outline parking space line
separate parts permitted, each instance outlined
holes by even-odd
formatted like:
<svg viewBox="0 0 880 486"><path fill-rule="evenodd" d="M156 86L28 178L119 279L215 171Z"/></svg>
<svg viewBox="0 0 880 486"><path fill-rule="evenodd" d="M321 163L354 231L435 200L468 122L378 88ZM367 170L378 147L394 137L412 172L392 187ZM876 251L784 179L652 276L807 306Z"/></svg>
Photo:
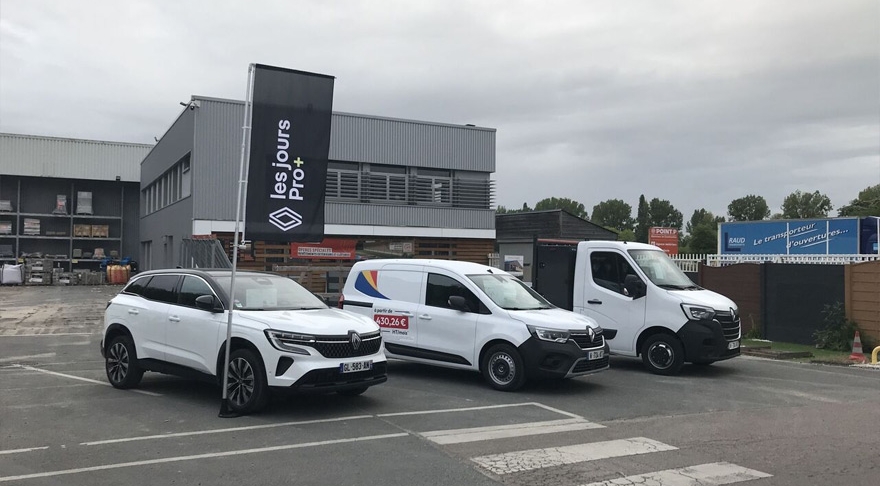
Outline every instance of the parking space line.
<svg viewBox="0 0 880 486"><path fill-rule="evenodd" d="M763 478L773 477L772 475L733 464L724 462L718 462L676 469L672 469L614 479L600 482L595 482L583 486L612 486L646 484L665 484L681 486L710 486L723 485Z"/></svg>
<svg viewBox="0 0 880 486"><path fill-rule="evenodd" d="M506 425L432 431L420 433L425 438L438 444L445 445L489 440L538 435L591 429L604 428L604 426L580 419L564 419L560 420L524 423Z"/></svg>
<svg viewBox="0 0 880 486"><path fill-rule="evenodd" d="M287 450L312 447L396 438L409 437L407 433L388 434L305 443L266 447L260 448L182 456L104 465L64 470L43 472L23 475L0 477L0 482L5 482L67 475L90 472L167 463L216 458Z"/></svg>
<svg viewBox="0 0 880 486"><path fill-rule="evenodd" d="M612 458L666 451L677 450L676 447L644 437L613 440L550 448L518 451L477 457L471 459L480 466L494 473L501 475L569 464Z"/></svg>
<svg viewBox="0 0 880 486"><path fill-rule="evenodd" d="M44 337L67 336L90 336L95 333L42 333L40 334L0 334L0 338L5 337Z"/></svg>
<svg viewBox="0 0 880 486"><path fill-rule="evenodd" d="M47 370L25 365L16 365L20 368L43 373L56 376L72 379L105 386L112 386L109 383L77 376ZM128 391L156 397L161 397L161 394L143 390L129 389Z"/></svg>
<svg viewBox="0 0 880 486"><path fill-rule="evenodd" d="M443 413L448 413L483 410L527 406L538 406L542 408L548 409L550 408L534 402L525 402L523 403L506 404L483 406L449 409L426 410L422 411L402 412L379 414L375 416L380 417L389 417L402 416L421 415ZM571 416L574 418L579 418L581 417L564 412L558 411L564 415ZM549 409L553 411L557 410Z"/></svg>
<svg viewBox="0 0 880 486"><path fill-rule="evenodd" d="M87 446L111 444L125 442L192 436L201 435L234 432L303 425L325 423L373 418L373 415L358 415L338 418L291 422L267 424L229 428L164 434L104 440L99 441L85 442L79 444Z"/></svg>
<svg viewBox="0 0 880 486"><path fill-rule="evenodd" d="M45 446L41 447L36 447L20 449L10 450L0 450L0 455L4 455L29 452L39 450L44 450L49 448L49 446Z"/></svg>
<svg viewBox="0 0 880 486"><path fill-rule="evenodd" d="M32 359L37 358L44 358L55 357L57 353L44 353L40 354L19 356L15 356L0 358L0 363L10 363Z"/></svg>

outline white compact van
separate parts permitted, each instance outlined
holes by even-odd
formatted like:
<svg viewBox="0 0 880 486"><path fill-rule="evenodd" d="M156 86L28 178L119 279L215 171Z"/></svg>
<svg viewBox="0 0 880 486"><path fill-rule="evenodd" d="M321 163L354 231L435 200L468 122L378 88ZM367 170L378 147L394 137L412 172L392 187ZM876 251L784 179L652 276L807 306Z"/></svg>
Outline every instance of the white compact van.
<svg viewBox="0 0 880 486"><path fill-rule="evenodd" d="M387 357L447 367L480 371L491 386L500 390L511 391L520 387L528 379L575 377L605 370L609 367L608 348L601 329L592 318L557 308L515 277L497 268L466 262L412 259L375 259L356 263L350 271L339 304L341 308L370 317L380 326Z"/></svg>

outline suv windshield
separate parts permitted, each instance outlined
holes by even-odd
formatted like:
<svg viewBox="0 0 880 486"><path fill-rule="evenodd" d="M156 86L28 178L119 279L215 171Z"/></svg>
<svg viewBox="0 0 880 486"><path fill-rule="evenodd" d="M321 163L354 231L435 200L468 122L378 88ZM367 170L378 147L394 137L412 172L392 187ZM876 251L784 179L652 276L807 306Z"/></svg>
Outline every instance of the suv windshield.
<svg viewBox="0 0 880 486"><path fill-rule="evenodd" d="M327 308L326 304L319 298L291 279L280 276L269 275L236 274L234 308L240 310L272 311L283 310L297 310ZM231 276L215 276L215 280L229 293Z"/></svg>
<svg viewBox="0 0 880 486"><path fill-rule="evenodd" d="M660 250L629 250L628 252L636 263L649 279L656 285L662 288L677 290L694 289L699 289L666 254L666 253Z"/></svg>
<svg viewBox="0 0 880 486"><path fill-rule="evenodd" d="M506 310L522 310L545 309L554 308L551 304L517 278L507 274L480 274L467 276L472 281L498 306Z"/></svg>

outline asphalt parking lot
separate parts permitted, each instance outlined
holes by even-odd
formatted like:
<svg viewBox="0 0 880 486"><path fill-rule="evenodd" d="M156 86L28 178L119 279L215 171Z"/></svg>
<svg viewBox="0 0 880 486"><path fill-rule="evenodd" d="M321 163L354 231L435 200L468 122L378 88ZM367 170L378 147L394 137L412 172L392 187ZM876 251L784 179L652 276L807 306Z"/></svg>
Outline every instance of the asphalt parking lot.
<svg viewBox="0 0 880 486"><path fill-rule="evenodd" d="M478 374L391 361L388 381L360 396L276 397L264 413L231 419L219 419L219 388L168 376L147 373L139 389L122 392L107 385L98 348L103 306L120 287L2 287L0 296L0 483L85 485L146 484L482 485L497 484L537 485L628 484L654 480L656 484L800 484L858 484L877 475L875 434L865 433L866 425L880 423L880 373L872 370L793 364L741 357L709 367L686 366L679 377L658 377L645 372L638 361L616 357L608 372L561 382L531 383L518 393L500 393L487 387Z"/></svg>

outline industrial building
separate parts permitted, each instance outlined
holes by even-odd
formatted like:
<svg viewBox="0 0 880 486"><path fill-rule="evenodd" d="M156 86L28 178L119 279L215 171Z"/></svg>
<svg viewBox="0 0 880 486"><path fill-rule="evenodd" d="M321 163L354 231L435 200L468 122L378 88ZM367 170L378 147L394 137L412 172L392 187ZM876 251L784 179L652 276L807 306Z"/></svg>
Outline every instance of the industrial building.
<svg viewBox="0 0 880 486"><path fill-rule="evenodd" d="M139 248L139 213L140 163L151 149L150 145L12 134L2 133L0 137L0 264L24 263L27 258L38 259L41 273L59 272L98 271L105 258L129 258L137 261ZM50 284L50 278L41 277L37 281Z"/></svg>
<svg viewBox="0 0 880 486"><path fill-rule="evenodd" d="M490 178L495 169L495 129L333 112L325 204L325 241L307 245L255 240L241 255L240 267L276 271L295 278L316 293L330 299L340 291L343 278L356 259L376 257L407 257L452 259L488 263L495 244L494 181ZM230 254L236 209L245 104L241 101L194 96L141 164L140 247L141 269L201 265L204 255L199 254L196 243L217 239Z"/></svg>

